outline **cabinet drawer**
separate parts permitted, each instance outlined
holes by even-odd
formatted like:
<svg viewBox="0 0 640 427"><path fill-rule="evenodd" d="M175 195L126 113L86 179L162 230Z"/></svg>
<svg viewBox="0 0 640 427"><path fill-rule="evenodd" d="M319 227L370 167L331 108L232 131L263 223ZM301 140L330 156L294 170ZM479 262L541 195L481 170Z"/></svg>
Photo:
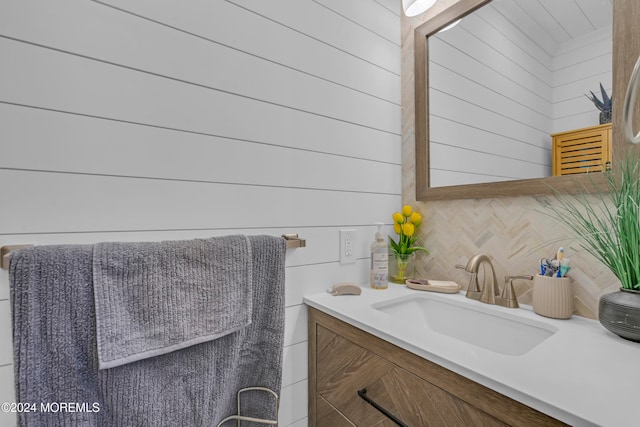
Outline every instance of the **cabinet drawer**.
<svg viewBox="0 0 640 427"><path fill-rule="evenodd" d="M495 418L461 400L417 376L319 325L317 331L317 381L316 390L319 395L336 408L357 426L396 426L392 421L360 397L357 392L365 387L367 396L403 422L410 426L502 426L506 425Z"/></svg>

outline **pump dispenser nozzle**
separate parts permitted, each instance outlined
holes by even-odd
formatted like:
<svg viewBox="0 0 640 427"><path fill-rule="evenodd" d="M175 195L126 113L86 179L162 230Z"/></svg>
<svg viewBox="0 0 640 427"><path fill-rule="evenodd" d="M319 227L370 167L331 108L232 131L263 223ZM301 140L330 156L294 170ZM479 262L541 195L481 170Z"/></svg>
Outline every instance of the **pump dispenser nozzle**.
<svg viewBox="0 0 640 427"><path fill-rule="evenodd" d="M381 222L377 222L376 224L378 228L378 230L376 234L375 235L375 239L378 241L384 241L384 239L382 233L382 226L385 224Z"/></svg>

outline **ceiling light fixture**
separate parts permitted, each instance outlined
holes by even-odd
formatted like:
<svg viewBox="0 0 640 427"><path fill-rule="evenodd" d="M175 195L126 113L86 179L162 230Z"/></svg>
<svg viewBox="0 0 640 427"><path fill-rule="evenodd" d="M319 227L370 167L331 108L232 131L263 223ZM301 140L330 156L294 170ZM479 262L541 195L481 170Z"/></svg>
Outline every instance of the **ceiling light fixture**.
<svg viewBox="0 0 640 427"><path fill-rule="evenodd" d="M402 0L403 9L406 16L412 17L423 13L430 8L436 3L436 0Z"/></svg>
<svg viewBox="0 0 640 427"><path fill-rule="evenodd" d="M441 33L450 29L451 29L460 23L462 19L458 19L450 24L439 31L439 33Z"/></svg>

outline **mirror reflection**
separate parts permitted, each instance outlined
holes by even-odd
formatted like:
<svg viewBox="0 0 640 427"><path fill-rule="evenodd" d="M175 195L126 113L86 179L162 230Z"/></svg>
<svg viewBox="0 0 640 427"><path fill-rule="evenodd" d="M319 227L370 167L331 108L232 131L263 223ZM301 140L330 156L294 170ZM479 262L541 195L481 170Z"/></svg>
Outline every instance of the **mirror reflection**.
<svg viewBox="0 0 640 427"><path fill-rule="evenodd" d="M611 132L610 124L601 126L599 110L587 96L592 91L602 101L600 83L610 97L612 84L612 0L494 0L463 19L458 25L429 37L429 178L431 187L548 177L552 175L597 171L611 154L606 151ZM561 148L563 143L575 147L571 141L592 144L579 149L588 157L574 158L569 164ZM552 134L556 136L556 150L552 149ZM590 150L595 144L597 154Z"/></svg>

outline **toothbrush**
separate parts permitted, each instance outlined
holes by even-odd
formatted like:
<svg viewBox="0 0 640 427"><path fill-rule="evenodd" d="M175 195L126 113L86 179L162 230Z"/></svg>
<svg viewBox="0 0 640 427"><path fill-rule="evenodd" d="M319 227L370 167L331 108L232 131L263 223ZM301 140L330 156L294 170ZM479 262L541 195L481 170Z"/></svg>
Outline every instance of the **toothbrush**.
<svg viewBox="0 0 640 427"><path fill-rule="evenodd" d="M562 261L564 257L564 248L560 247L557 252L556 258L558 262L558 266L557 277L559 278L564 277L564 275L569 270L567 269L566 268L563 274L562 263L563 265Z"/></svg>
<svg viewBox="0 0 640 427"><path fill-rule="evenodd" d="M567 258L560 263L560 267L558 273L560 278L561 277L565 277L571 267L570 266L570 260L571 259Z"/></svg>

